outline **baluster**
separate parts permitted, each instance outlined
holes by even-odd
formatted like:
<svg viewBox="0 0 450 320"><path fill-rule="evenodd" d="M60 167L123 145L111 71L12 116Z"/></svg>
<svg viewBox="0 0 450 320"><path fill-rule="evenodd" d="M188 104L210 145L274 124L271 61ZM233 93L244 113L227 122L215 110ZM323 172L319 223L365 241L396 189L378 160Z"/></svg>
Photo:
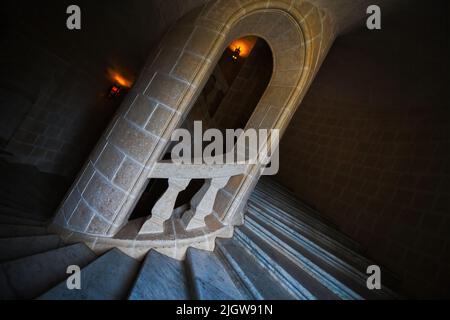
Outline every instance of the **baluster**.
<svg viewBox="0 0 450 320"><path fill-rule="evenodd" d="M191 202L191 210L183 215L182 219L185 226L188 231L193 229L205 227L205 218L212 213L216 197L219 190L225 187L231 177L226 177L224 178L215 178L206 182L200 190L193 198Z"/></svg>
<svg viewBox="0 0 450 320"><path fill-rule="evenodd" d="M160 233L164 232L164 222L171 218L178 195L182 191L186 189L191 179L182 179L170 178L168 181L169 186L167 190L154 206L152 210L152 214L151 218L146 221L140 230L139 234L153 234Z"/></svg>

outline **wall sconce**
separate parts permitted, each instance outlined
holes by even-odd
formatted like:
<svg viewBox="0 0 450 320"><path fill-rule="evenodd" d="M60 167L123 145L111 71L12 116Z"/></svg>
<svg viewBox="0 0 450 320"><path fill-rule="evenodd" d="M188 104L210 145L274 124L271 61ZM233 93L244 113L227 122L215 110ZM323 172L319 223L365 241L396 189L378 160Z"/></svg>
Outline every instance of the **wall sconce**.
<svg viewBox="0 0 450 320"><path fill-rule="evenodd" d="M116 85L112 85L110 88L108 96L108 98L115 98L119 96L122 90L122 88L120 86Z"/></svg>
<svg viewBox="0 0 450 320"><path fill-rule="evenodd" d="M108 91L107 96L109 99L113 99L118 97L128 90L128 89L132 87L132 81L127 79L118 72L113 69L109 68L107 71L108 78L110 82L114 84L110 87Z"/></svg>
<svg viewBox="0 0 450 320"><path fill-rule="evenodd" d="M240 56L241 52L241 48L239 47L235 49L232 55L232 60L235 62L237 62Z"/></svg>

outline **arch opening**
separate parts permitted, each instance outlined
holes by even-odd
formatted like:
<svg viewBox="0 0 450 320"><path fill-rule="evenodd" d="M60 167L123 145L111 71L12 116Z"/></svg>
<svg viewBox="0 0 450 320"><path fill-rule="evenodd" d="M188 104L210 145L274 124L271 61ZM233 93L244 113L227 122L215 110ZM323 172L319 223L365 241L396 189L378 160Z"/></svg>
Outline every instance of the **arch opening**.
<svg viewBox="0 0 450 320"><path fill-rule="evenodd" d="M254 36L247 36L231 41L227 46L198 97L180 127L189 131L193 138L194 123L200 121L204 132L209 129L218 129L223 132L228 129L245 129L251 117L269 84L273 71L273 57L271 49L264 39ZM166 179L151 179L131 215L129 221L149 216L148 208L152 208L169 187ZM189 203L192 198L200 189L206 180L193 179L187 188L179 194L175 208L184 208L189 209ZM176 143L172 143L164 155L163 160L170 160L172 149Z"/></svg>
<svg viewBox="0 0 450 320"><path fill-rule="evenodd" d="M267 41L273 55L273 67L270 81L245 128L269 130L276 129L282 134L311 80L332 35L323 39L324 25L331 21L320 16L320 12L306 2L294 7L286 2L270 2L263 0L239 6L227 6L228 2L213 3L184 17L166 35L158 48L154 51L135 85L90 157L91 162L87 164L59 209L54 222L55 228L83 233L90 236L112 238L127 226L132 212L153 175L153 170L159 166L170 144L170 136L186 119L223 52L232 41L250 35L255 35ZM217 195L214 207L220 227L215 223L210 237L216 237L216 227L226 233L230 227L240 223L246 199L260 176L261 164L250 165L244 174L232 177L227 186L223 187ZM110 165L102 155L116 148L126 159ZM114 166L117 174L110 178L101 174L103 167ZM106 198L96 197L96 192L99 188L112 195ZM71 203L79 203L85 200L89 207L73 207ZM87 191L83 194L76 192L81 188Z"/></svg>

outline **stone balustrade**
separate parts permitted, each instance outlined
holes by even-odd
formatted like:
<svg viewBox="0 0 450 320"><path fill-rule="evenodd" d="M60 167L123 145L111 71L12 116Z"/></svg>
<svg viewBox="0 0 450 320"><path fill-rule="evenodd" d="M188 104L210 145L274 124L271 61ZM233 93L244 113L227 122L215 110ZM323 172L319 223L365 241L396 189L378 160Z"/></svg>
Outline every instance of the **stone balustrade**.
<svg viewBox="0 0 450 320"><path fill-rule="evenodd" d="M192 199L190 209L183 214L182 219L182 223L187 231L199 228L205 227L205 218L209 215L213 213L213 207L216 200L217 192L226 186L231 177L243 174L247 167L245 164L199 165L184 165L167 162L161 162L156 164L155 168L148 178L168 179L169 187L155 205L151 212L151 217L144 224L139 232L140 235L164 233L164 223L171 218L175 208L176 200L180 192L186 189L192 179L206 179L205 183Z"/></svg>

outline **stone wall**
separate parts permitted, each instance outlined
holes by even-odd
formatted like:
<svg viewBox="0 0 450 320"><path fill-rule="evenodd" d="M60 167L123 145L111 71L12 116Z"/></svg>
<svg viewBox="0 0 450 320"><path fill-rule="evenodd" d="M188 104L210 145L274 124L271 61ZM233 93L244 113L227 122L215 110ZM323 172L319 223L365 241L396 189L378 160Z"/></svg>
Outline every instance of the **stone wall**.
<svg viewBox="0 0 450 320"><path fill-rule="evenodd" d="M21 0L2 2L0 10L3 26L0 42L2 48L0 86L0 146L11 155L10 160L34 165L43 171L70 176L77 172L115 112L120 100L112 101L106 98L109 88L113 83L107 73L108 69L113 69L132 81L137 78L152 47L156 45L167 30L179 17L205 1L203 0L157 0L147 1L131 0L124 6L124 1L116 0L106 2L81 0L75 3L81 7L82 29L78 31L69 31L66 27L66 8L73 2L64 0L58 2L46 0L33 3Z"/></svg>
<svg viewBox="0 0 450 320"><path fill-rule="evenodd" d="M133 79L137 77L151 49L155 47L169 26L192 9L204 4L208 0L128 0L125 6L123 0L99 1L80 0L75 3L82 9L82 31L68 31L65 26L66 8L74 2L67 0L56 1L44 0L34 3L25 0L3 1L0 5L0 13L2 21L2 45L0 85L0 147L12 154L12 160L38 166L41 170L70 176L79 169L87 154L92 148L120 101L112 104L105 100L104 96L111 82L104 76L107 68L113 67ZM345 30L364 17L367 1L342 0L338 3L334 1L310 0L314 4L333 13L336 30ZM399 0L379 0L386 10Z"/></svg>
<svg viewBox="0 0 450 320"><path fill-rule="evenodd" d="M103 75L100 70L89 72L49 52L38 44L16 34L12 34L2 39L9 62L6 68L12 76L2 78L2 100L1 105L4 150L13 155L10 159L19 162L34 165L43 171L70 176L76 172L93 145L93 137L98 137L102 129L116 109L118 102L106 98L107 90L111 84ZM20 103L26 100L26 104Z"/></svg>
<svg viewBox="0 0 450 320"><path fill-rule="evenodd" d="M403 13L391 18L385 17L382 31L372 32L365 29L343 36L337 40L304 101L297 112L282 142L281 151L281 171L277 179L295 192L297 196L317 209L365 247L370 257L397 273L403 282L402 291L414 297L450 297L450 277L450 164L449 49L448 1L436 1L436 7L426 8L419 6L404 7Z"/></svg>

